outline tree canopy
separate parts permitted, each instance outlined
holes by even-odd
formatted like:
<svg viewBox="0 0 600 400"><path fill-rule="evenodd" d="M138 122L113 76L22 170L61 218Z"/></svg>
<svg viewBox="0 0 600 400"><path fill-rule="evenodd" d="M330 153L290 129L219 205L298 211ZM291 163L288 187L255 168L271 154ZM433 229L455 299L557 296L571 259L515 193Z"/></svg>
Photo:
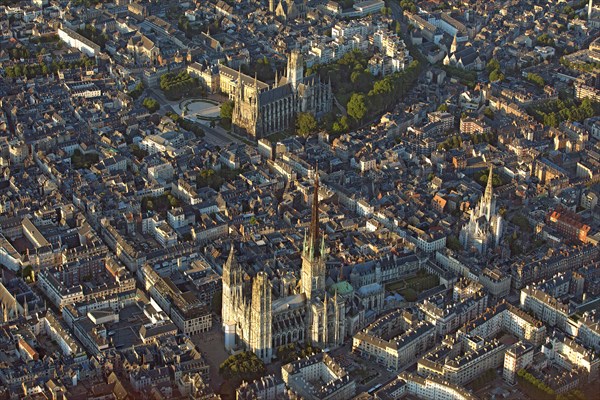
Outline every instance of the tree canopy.
<svg viewBox="0 0 600 400"><path fill-rule="evenodd" d="M317 122L315 118L312 114L308 113L299 113L296 119L296 125L297 133L303 136L307 136L314 132L317 128Z"/></svg>
<svg viewBox="0 0 600 400"><path fill-rule="evenodd" d="M347 113L357 121L361 121L364 116L366 115L367 111L366 99L365 95L358 93L353 93L347 105Z"/></svg>
<svg viewBox="0 0 600 400"><path fill-rule="evenodd" d="M552 38L546 33L544 33L540 35L536 38L538 44L548 46L554 46L555 42L553 38Z"/></svg>
<svg viewBox="0 0 600 400"><path fill-rule="evenodd" d="M141 82L137 84L133 90L129 92L129 94L134 100L139 98L143 92L144 88L144 86L142 82Z"/></svg>
<svg viewBox="0 0 600 400"><path fill-rule="evenodd" d="M168 99L175 100L187 97L199 96L202 92L200 88L198 79L190 76L185 70L177 74L170 72L163 74L160 78L160 87L163 91Z"/></svg>
<svg viewBox="0 0 600 400"><path fill-rule="evenodd" d="M535 119L547 126L556 127L563 121L582 121L587 118L590 118L600 113L600 103L594 102L587 98L578 103L574 98L567 96L566 98L552 99L545 101L539 102L527 108L528 113L534 116Z"/></svg>
<svg viewBox="0 0 600 400"><path fill-rule="evenodd" d="M233 111L234 107L234 102L232 101L226 101L221 105L220 110L220 116L222 119L226 119L231 120L232 118Z"/></svg>
<svg viewBox="0 0 600 400"><path fill-rule="evenodd" d="M482 171L477 175L479 175L477 180L482 186L486 186L489 178L489 169ZM504 182L499 174L498 174L494 172L492 174L492 186L495 187L500 186L504 184Z"/></svg>
<svg viewBox="0 0 600 400"><path fill-rule="evenodd" d="M535 73L528 73L527 76L527 80L542 88L545 84L545 80L539 75Z"/></svg>
<svg viewBox="0 0 600 400"><path fill-rule="evenodd" d="M490 81L495 82L504 80L505 77L503 73L498 69L497 69L490 72L489 77Z"/></svg>
<svg viewBox="0 0 600 400"><path fill-rule="evenodd" d="M150 113L154 113L160 109L160 105L158 101L155 99L151 97L146 97L143 101L142 105L146 108L147 108Z"/></svg>
<svg viewBox="0 0 600 400"><path fill-rule="evenodd" d="M277 350L277 355L282 364L286 364L298 359L299 358L304 358L321 352L322 351L319 347L313 346L307 342L304 346L301 346L297 343L291 343L289 344L280 346Z"/></svg>
<svg viewBox="0 0 600 400"><path fill-rule="evenodd" d="M266 368L264 362L257 357L253 352L247 351L229 357L220 365L219 370L220 375L225 379L238 384L242 381L248 381L250 382L260 378L266 374Z"/></svg>
<svg viewBox="0 0 600 400"><path fill-rule="evenodd" d="M336 98L341 104L348 106L354 95L354 104L350 108L356 115L351 114L347 109L350 118L345 117L324 119L323 128L336 134L347 131L363 121L355 115L364 117L375 116L392 108L418 80L419 75L421 71L420 62L416 60L411 62L405 69L391 74L375 76L369 70L369 55L358 50L354 50L345 54L342 58L332 63L312 65L307 71L307 75L318 74L324 82L331 81L332 88ZM411 50L411 54L418 58L418 54ZM355 94L365 96L356 98ZM365 107L361 107L363 102Z"/></svg>

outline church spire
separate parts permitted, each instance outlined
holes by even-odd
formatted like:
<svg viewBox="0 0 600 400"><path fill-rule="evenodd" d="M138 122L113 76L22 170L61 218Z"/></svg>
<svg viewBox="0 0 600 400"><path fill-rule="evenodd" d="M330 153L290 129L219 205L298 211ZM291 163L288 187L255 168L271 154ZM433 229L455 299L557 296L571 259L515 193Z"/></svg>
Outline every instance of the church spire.
<svg viewBox="0 0 600 400"><path fill-rule="evenodd" d="M232 240L228 258L223 266L223 279L227 285L228 284L234 283L235 279L234 276L239 268L239 264L235 252L235 248L234 243Z"/></svg>
<svg viewBox="0 0 600 400"><path fill-rule="evenodd" d="M320 252L319 245L319 204L318 194L319 186L318 163L315 168L314 189L312 207L311 219L310 232L309 247L314 256L318 256Z"/></svg>
<svg viewBox="0 0 600 400"><path fill-rule="evenodd" d="M457 37L455 33L453 40L453 41L450 48L450 54L452 54L456 53L458 46Z"/></svg>
<svg viewBox="0 0 600 400"><path fill-rule="evenodd" d="M226 262L226 267L230 269L230 270L237 269L238 264L237 259L235 252L235 248L233 240L231 243L230 250L228 258Z"/></svg>
<svg viewBox="0 0 600 400"><path fill-rule="evenodd" d="M492 198L493 194L493 165L490 165L489 172L489 174L486 187L484 196L488 201Z"/></svg>

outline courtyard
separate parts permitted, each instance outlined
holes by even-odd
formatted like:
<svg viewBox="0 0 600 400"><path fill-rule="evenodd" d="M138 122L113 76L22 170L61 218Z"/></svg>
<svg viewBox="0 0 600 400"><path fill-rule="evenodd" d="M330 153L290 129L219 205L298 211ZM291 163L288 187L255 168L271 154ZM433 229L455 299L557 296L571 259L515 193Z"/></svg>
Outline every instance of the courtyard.
<svg viewBox="0 0 600 400"><path fill-rule="evenodd" d="M220 110L221 104L217 101L209 99L189 99L181 102L178 106L178 113L182 116L188 118L204 125L208 125L217 122L220 118Z"/></svg>

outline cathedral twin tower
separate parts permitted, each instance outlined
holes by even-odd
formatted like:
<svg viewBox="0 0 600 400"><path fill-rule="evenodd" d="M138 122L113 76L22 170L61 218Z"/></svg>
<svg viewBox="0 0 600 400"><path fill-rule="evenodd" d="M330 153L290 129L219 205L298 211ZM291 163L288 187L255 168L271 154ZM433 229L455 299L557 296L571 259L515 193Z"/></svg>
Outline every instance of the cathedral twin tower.
<svg viewBox="0 0 600 400"><path fill-rule="evenodd" d="M305 238L302 253L301 283L299 293L272 300L271 286L267 274L261 270L253 279L246 273L238 262L232 245L229 257L223 268L223 298L222 311L223 323L226 334L226 347L232 347L236 343L255 353L260 358L267 363L272 360L274 348L291 343L306 342L325 347L342 345L345 335L345 301L339 296L328 297L326 290L326 251L324 238L319 231L319 202L318 195L319 187L318 175L315 179L310 229Z"/></svg>

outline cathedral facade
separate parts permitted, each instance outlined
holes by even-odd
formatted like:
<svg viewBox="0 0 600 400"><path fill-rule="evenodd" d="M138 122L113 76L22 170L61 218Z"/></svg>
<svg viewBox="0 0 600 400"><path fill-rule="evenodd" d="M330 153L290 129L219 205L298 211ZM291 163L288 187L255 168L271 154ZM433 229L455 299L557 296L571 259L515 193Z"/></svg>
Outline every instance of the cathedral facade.
<svg viewBox="0 0 600 400"><path fill-rule="evenodd" d="M493 192L492 179L493 175L491 165L489 175L485 192L476 208L473 211L468 222L461 230L459 239L463 247L468 250L475 249L479 254L484 254L490 249L499 245L500 239L502 234L503 222L502 217L497 214L496 205L496 198Z"/></svg>
<svg viewBox="0 0 600 400"><path fill-rule="evenodd" d="M286 295L276 300L272 300L272 288L265 272L259 272L253 279L248 275L237 261L233 247L227 260L223 267L223 281L222 316L227 341L227 334L235 335L235 342L255 354L265 362L270 362L276 349L280 346L288 344L309 342L322 347L334 347L342 345L347 333L346 324L347 313L346 300L334 290L333 294L327 291L325 262L327 254L324 237L320 233L318 222L319 213L318 176L315 183L310 229L305 237L302 252L301 280L296 293Z"/></svg>
<svg viewBox="0 0 600 400"><path fill-rule="evenodd" d="M239 72L233 95L234 107L232 118L233 129L237 132L246 134L257 139L278 132L293 128L296 115L301 112L311 114L318 118L332 110L333 96L330 82L322 83L316 74L304 78L304 59L298 50L293 50L288 59L287 74L279 80L276 78L275 84L270 86L260 82L255 78L253 81Z"/></svg>

